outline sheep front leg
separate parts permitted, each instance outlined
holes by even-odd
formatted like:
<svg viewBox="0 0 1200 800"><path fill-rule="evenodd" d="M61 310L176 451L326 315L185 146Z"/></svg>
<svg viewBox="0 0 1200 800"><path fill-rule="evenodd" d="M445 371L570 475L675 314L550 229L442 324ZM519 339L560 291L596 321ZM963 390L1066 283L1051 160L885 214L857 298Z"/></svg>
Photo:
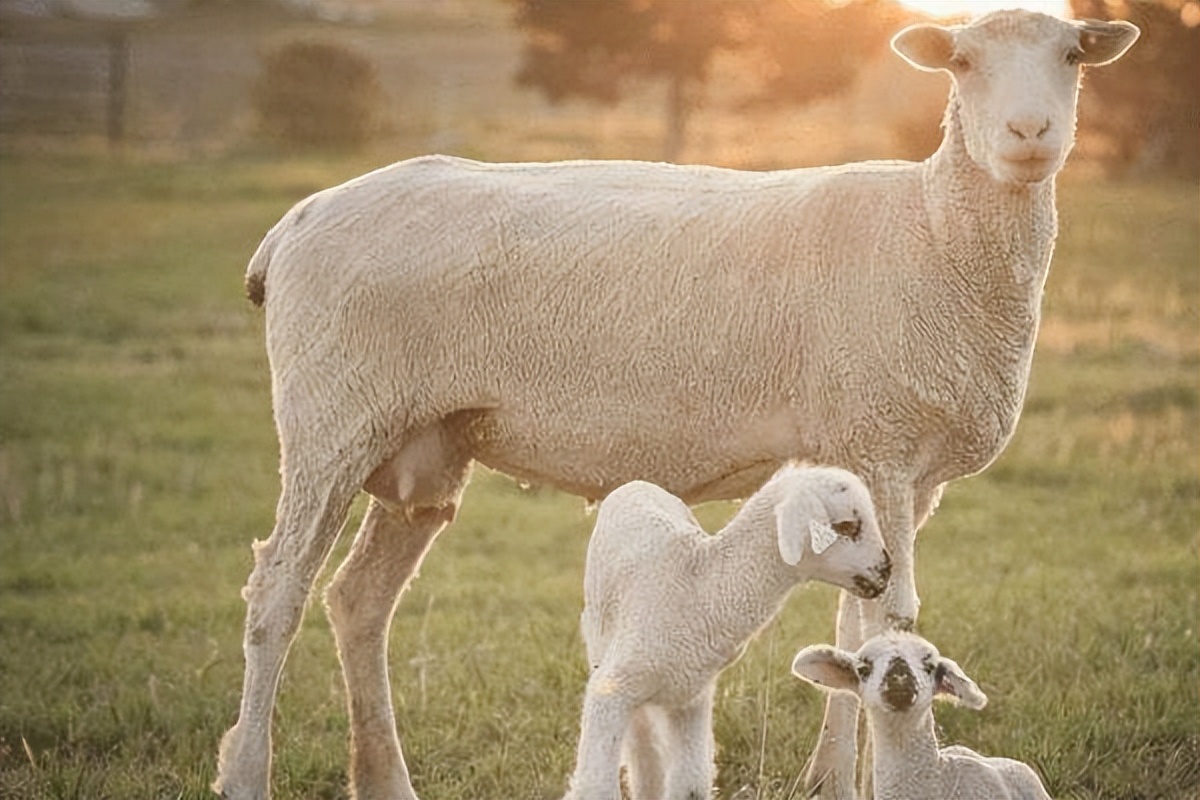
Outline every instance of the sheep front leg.
<svg viewBox="0 0 1200 800"><path fill-rule="evenodd" d="M839 603L836 640L839 648L854 652L869 638L883 631L885 627L910 630L915 623L919 605L915 584L913 553L915 540L914 497L910 486L903 482L876 479L870 483L885 544L891 557L893 569L888 585L878 601L861 600L843 592ZM806 778L806 788L809 796L830 800L850 800L861 795L855 790L859 715L857 697L843 693L831 693L827 698L822 729ZM870 788L870 765L864 771L864 788Z"/></svg>
<svg viewBox="0 0 1200 800"><path fill-rule="evenodd" d="M619 682L601 667L594 672L588 682L584 704L575 773L567 796L568 800L621 800L620 775L620 755L635 703L621 691Z"/></svg>
<svg viewBox="0 0 1200 800"><path fill-rule="evenodd" d="M806 797L818 797L824 800L852 800L856 799L855 782L859 704L857 697L847 693L833 692L827 695L822 729L806 775ZM840 596L837 619L836 640L838 646L852 652L857 650L863 642L862 601L843 591Z"/></svg>

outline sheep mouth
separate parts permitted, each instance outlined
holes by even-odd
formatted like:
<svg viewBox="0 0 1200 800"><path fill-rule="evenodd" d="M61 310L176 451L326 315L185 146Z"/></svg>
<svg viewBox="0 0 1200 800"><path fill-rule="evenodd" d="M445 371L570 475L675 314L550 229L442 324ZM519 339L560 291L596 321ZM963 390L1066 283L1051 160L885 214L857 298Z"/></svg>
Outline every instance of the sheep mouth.
<svg viewBox="0 0 1200 800"><path fill-rule="evenodd" d="M865 576L860 575L853 577L853 593L864 599L874 599L881 595L885 589L887 584L886 578L882 580L876 579L874 580Z"/></svg>
<svg viewBox="0 0 1200 800"><path fill-rule="evenodd" d="M1036 183L1044 180L1055 174L1059 165L1059 158L1057 153L1042 153L1026 153L1000 159L1010 180L1019 183Z"/></svg>
<svg viewBox="0 0 1200 800"><path fill-rule="evenodd" d="M885 701L890 708L897 712L903 712L909 710L914 705L917 695L916 688L904 685L889 685L885 686L882 693Z"/></svg>
<svg viewBox="0 0 1200 800"><path fill-rule="evenodd" d="M882 563L871 570L868 574L856 575L853 579L854 586L852 590L858 596L865 599L874 599L883 593L890 579L892 571L892 561L885 551Z"/></svg>

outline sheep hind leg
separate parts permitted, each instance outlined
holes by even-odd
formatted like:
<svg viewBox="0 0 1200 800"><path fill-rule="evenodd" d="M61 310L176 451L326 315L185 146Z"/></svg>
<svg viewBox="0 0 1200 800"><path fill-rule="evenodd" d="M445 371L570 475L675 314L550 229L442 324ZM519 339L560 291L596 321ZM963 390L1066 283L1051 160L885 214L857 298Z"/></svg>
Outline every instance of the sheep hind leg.
<svg viewBox="0 0 1200 800"><path fill-rule="evenodd" d="M859 716L858 698L842 691L827 695L821 733L806 775L805 786L805 797L818 797L824 800L852 800L856 797L855 778ZM863 643L862 601L843 591L840 596L836 634L837 647L855 652Z"/></svg>
<svg viewBox="0 0 1200 800"><path fill-rule="evenodd" d="M272 715L283 665L302 618L312 586L341 529L357 487L348 480L322 488L298 473L285 475L284 488L277 508L277 522L269 539L254 544L255 564L243 593L247 606L243 645L245 664L243 691L238 720L222 739L214 790L230 800L265 800L269 795Z"/></svg>
<svg viewBox="0 0 1200 800"><path fill-rule="evenodd" d="M397 602L436 537L454 517L469 470L469 459L459 453L440 448L423 448L424 461L417 476L408 478L410 487L417 487L420 494L401 497L393 490L397 483L380 478L389 474L387 469L377 470L366 486L374 495L350 551L336 573L326 593L326 609L334 631L347 692L351 734L350 787L356 800L416 800L396 729L387 664L388 632ZM407 456L403 453L384 466L395 467Z"/></svg>
<svg viewBox="0 0 1200 800"><path fill-rule="evenodd" d="M664 797L686 800L707 800L712 796L715 777L715 745L712 720L715 683L707 688L695 702L685 707L668 710L669 728L671 732L670 752L674 761L669 772L668 783Z"/></svg>

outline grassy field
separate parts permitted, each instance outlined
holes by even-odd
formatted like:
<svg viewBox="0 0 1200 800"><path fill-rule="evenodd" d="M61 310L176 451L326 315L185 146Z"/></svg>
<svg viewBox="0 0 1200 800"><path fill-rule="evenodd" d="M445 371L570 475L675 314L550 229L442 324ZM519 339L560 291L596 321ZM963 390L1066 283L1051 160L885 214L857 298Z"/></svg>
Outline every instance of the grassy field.
<svg viewBox="0 0 1200 800"><path fill-rule="evenodd" d="M62 155L0 159L0 798L202 798L212 778L217 740L236 715L241 673L242 586L251 564L250 541L269 533L278 486L261 316L241 299L243 266L263 232L297 198L375 165L366 158L280 160L246 156L179 164ZM1180 799L1200 797L1200 558L1197 551L1200 514L1200 210L1194 184L1067 183L1061 189L1062 229L1028 404L1014 443L989 472L953 485L918 542L923 632L978 680L992 701L982 713L943 707L939 719L945 739L1036 763L1057 798ZM417 789L429 800L553 798L561 794L571 767L585 668L577 630L583 553L591 521L579 500L478 470L458 523L438 544L397 614L390 651L399 723ZM721 797L791 798L819 725L821 697L787 674L796 647L831 637L835 592L808 586L720 684L717 717ZM345 797L346 723L340 678L327 623L314 607L291 654L276 720L276 792L280 798ZM703 510L714 526L730 511L719 504Z"/></svg>

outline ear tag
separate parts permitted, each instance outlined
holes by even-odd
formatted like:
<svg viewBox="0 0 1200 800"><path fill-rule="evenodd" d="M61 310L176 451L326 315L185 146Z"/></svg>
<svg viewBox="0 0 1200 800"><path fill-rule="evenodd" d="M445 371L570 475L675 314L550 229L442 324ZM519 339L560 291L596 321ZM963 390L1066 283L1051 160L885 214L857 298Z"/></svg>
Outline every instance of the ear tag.
<svg viewBox="0 0 1200 800"><path fill-rule="evenodd" d="M809 522L809 530L811 547L814 554L821 554L837 540L838 536L832 527L826 523L819 523L814 520Z"/></svg>

